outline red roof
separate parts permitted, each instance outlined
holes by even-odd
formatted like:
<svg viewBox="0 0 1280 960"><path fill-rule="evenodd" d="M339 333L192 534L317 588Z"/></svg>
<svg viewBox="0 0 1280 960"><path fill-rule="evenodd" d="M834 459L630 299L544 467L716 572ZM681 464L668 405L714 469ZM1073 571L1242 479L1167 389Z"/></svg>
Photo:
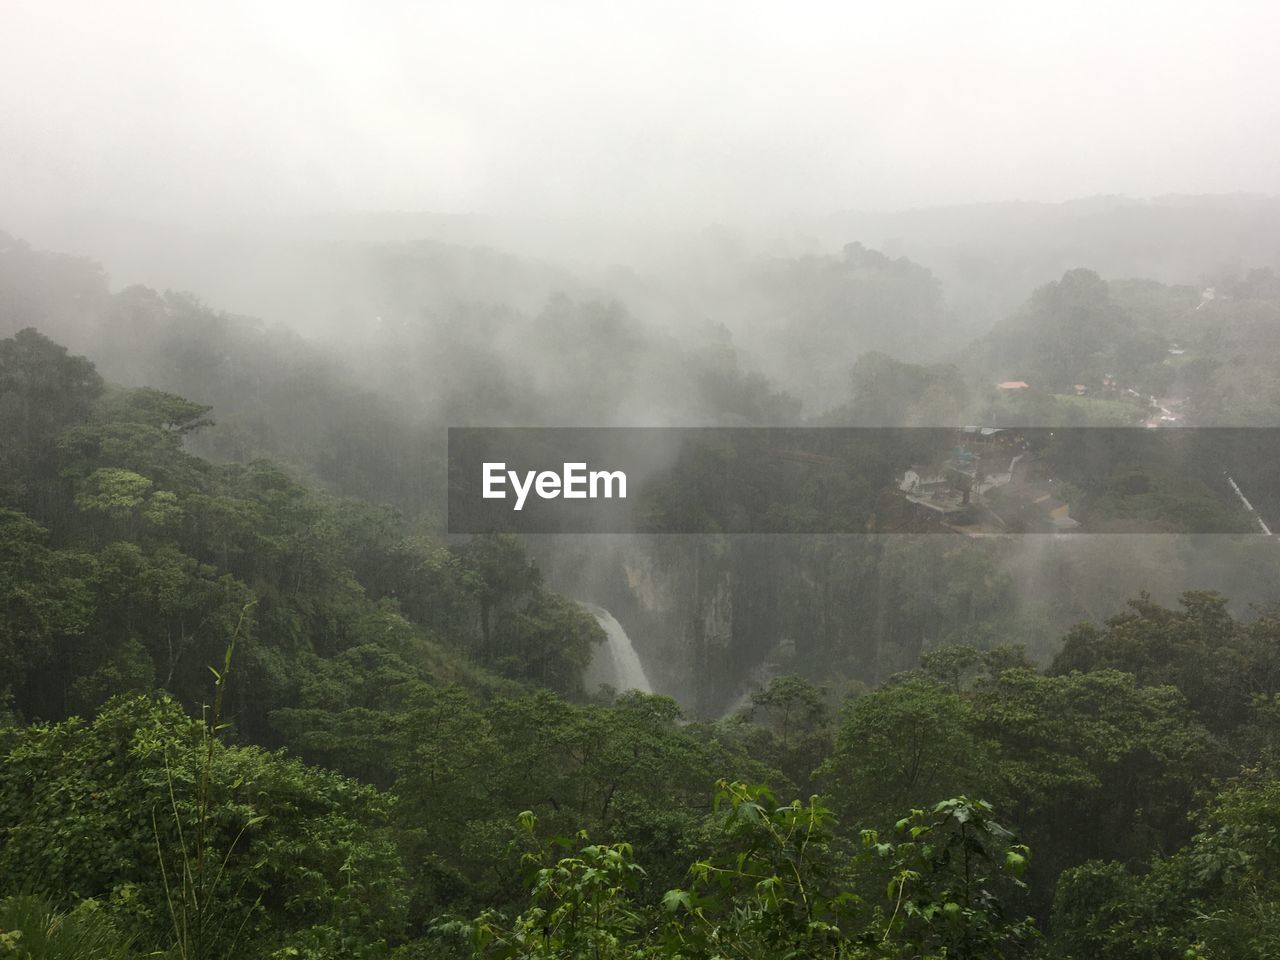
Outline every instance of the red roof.
<svg viewBox="0 0 1280 960"><path fill-rule="evenodd" d="M1030 385L1023 381L1008 381L997 384L998 389L1006 390L1025 389Z"/></svg>

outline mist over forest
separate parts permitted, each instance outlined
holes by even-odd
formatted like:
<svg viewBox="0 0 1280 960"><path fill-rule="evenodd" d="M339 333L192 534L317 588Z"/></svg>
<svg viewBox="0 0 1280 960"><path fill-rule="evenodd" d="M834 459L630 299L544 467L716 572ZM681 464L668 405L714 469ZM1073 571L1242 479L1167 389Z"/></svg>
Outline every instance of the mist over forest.
<svg viewBox="0 0 1280 960"><path fill-rule="evenodd" d="M229 7L199 12L62 4L16 11L0 47L0 782L0 958L290 958L717 958L1226 959L1280 956L1280 499L1280 148L1266 4L1105 9L866 12L748 3L736 19L658 6L626 14L491 6L504 30L465 10ZM637 533L450 533L448 429L460 427L882 428L861 446L826 432L822 452L708 440L646 488Z"/></svg>

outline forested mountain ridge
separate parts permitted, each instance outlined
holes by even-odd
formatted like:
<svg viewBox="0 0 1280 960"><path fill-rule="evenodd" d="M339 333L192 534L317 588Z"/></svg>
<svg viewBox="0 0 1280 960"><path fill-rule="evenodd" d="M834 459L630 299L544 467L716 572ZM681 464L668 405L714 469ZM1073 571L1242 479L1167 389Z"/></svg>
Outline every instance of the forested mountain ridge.
<svg viewBox="0 0 1280 960"><path fill-rule="evenodd" d="M238 715L254 737L269 739L267 716L283 703L297 704L299 679L335 656L364 652L407 679L421 673L481 686L494 683L454 651L474 647L478 659L538 671L541 685L578 692L584 658L599 628L541 588L538 570L511 540L451 549L427 532L412 532L392 510L311 492L268 461L216 466L185 451L185 438L208 424L208 408L156 390L106 387L90 364L30 329L0 343L6 446L0 464L12 575L36 577L21 589L26 617L6 652L15 706L26 716L50 719L92 709L120 688L164 686L192 706L205 694L208 664L216 662L243 610L252 608L242 627L238 657L250 666L236 701ZM534 649L541 616L559 618L555 645L539 653ZM259 628L274 638L269 648L255 642Z"/></svg>
<svg viewBox="0 0 1280 960"><path fill-rule="evenodd" d="M1118 619L1069 631L1060 649L1051 624L1105 614L1163 565L1166 582L1226 582L1259 597L1271 563L1226 549L1116 545L1024 561L981 545L843 540L724 540L716 550L633 543L617 554L540 543L537 564L515 539L439 537L439 426L458 417L494 422L581 417L570 397L602 417L647 394L649 414L728 423L795 422L800 408L740 361L726 330L685 351L615 305L555 299L531 316L473 304L471 333L449 340L431 320L373 330L368 354L337 359L297 335L212 311L188 297L133 288L113 294L93 265L5 242L1 291L12 337L0 342L5 627L0 650L9 723L0 859L26 889L75 891L52 907L146 949L176 942L164 872L180 869L197 825L231 858L236 879L215 912L209 875L179 897L208 928L207 955L434 956L450 951L561 957L608 942L619 956L711 956L732 939L757 957L781 949L892 957L945 947L954 955L1161 956L1172 944L1229 957L1223 915L1253 944L1274 936L1261 908L1236 900L1239 882L1259 891L1275 880L1240 824L1270 796L1275 629L1270 617L1233 615L1219 596L1195 594L1174 610L1144 598ZM1023 310L954 362L918 366L875 352L853 361L848 398L824 422L886 425L1021 416L1109 421L1119 404L1065 395L1077 377L1181 378L1205 417L1241 343L1259 346L1276 298L1264 271L1220 285L1223 296L1075 271L1036 292ZM593 702L581 679L602 630L548 581L603 598L637 630L658 683L696 705L692 723L671 700L634 694ZM831 311L878 288L877 271L931 289L928 273L855 246L838 258L796 264L788 290L829 286ZM970 819L982 821L994 870L966 893L892 826L915 806L927 811L903 823L962 843ZM58 806L68 790L109 797L100 824L129 823L130 847L109 851ZM746 874L783 870L770 838L802 826L815 843L769 897ZM662 614L628 586L666 572L705 585ZM540 888L526 912L510 843L573 882ZM558 343L531 377L510 366L514 341L536 333ZM61 331L103 356L114 384L30 324ZM721 685L679 686L690 653L654 643L685 644ZM669 630L726 585L734 587L693 634ZM1036 397L999 397L991 382L1006 371L1033 379ZM399 370L400 393L359 385L388 364ZM584 848L542 846L546 836L590 829ZM782 801L818 792L819 805L792 807L747 785L768 782ZM1207 857L1252 865L1190 878ZM599 356L618 358L611 382L589 370ZM466 399L453 383L506 384ZM736 684L747 691L727 718L715 721ZM656 382L650 372L675 355L683 366ZM576 922L584 896L601 911L591 923ZM1047 339L1070 327L1077 356ZM1053 661L1043 674L1011 641ZM74 771L125 756L87 781ZM1176 905L1184 920L1168 930L1157 919ZM218 699L216 731L197 720ZM261 750L285 748L308 767ZM544 930L544 910L569 922ZM1106 907L1089 899L1105 879ZM819 589L821 605L792 602Z"/></svg>
<svg viewBox="0 0 1280 960"><path fill-rule="evenodd" d="M5 900L4 924L28 931L41 911L71 911L48 929L91 936L121 957L157 948L208 956L718 956L731 944L745 955L921 956L1164 956L1169 949L1216 957L1265 952L1277 936L1268 898L1277 878L1264 832L1275 791L1276 621L1234 619L1219 596L1190 593L1174 611L1143 599L1105 625L1074 630L1048 672L1038 672L1017 648L950 645L926 650L917 667L847 699L793 676L763 684L742 714L717 722L684 722L672 700L635 694L588 704L580 675L600 629L583 610L547 591L518 542L483 538L453 547L405 526L392 511L311 491L268 462L215 465L186 452L185 439L207 428L210 410L170 393L107 386L91 364L30 329L0 343L3 510L4 671L8 711L0 789L0 875L55 900ZM815 792L824 800L791 805L750 784L764 781L784 797ZM583 829L591 838L546 846L546 836ZM936 852L955 849L979 857L973 870ZM205 850L226 861L226 869L199 868ZM521 849L533 898L522 908ZM283 745L313 766L262 750Z"/></svg>
<svg viewBox="0 0 1280 960"><path fill-rule="evenodd" d="M828 271L850 242L927 269L944 290L945 324L914 340L887 329L857 350L884 350L914 362L938 362L959 351L1025 302L1029 290L1080 266L1109 279L1145 278L1162 285L1192 285L1197 290L1253 268L1280 270L1280 199L1263 194L1151 196L1093 196L1059 203L991 202L892 210L851 210L820 216L798 216L694 230L631 229L588 221L398 213L254 218L201 231L138 217L68 217L60 221L16 221L8 228L46 249L73 250L101 259L117 282L196 291L207 301L275 323L296 321L300 313L319 331L346 329L352 317L403 314L410 301L398 295L413 285L421 305L487 301L496 288L518 309L536 309L552 291L565 291L575 299L620 298L641 315L689 304L695 313L737 316L762 307L763 322L777 321L777 306L795 291L786 282L794 273ZM396 286L369 283L391 275L400 277ZM819 287L812 303L831 301Z"/></svg>
<svg viewBox="0 0 1280 960"><path fill-rule="evenodd" d="M1275 854L1277 623L1268 609L1245 614L1214 593L1189 593L1171 608L1144 595L1112 617L1128 583L1221 580L1263 596L1274 568L1261 553L1115 544L1076 558L1063 551L1009 561L983 545L825 539L769 544L711 536L697 546L647 544L646 568L717 591L708 637L673 634L626 589L637 562L504 538L444 539L435 530L435 422L411 414L411 402L358 387L358 364L414 363L440 345L426 330L384 329L381 354L341 364L300 338L139 287L113 294L92 266L9 245L0 359L0 683L5 698L0 751L0 949L37 930L95 941L100 955L247 956L843 957L1267 955L1277 943ZM1129 326L1200 347L1206 384L1250 336L1265 334L1274 296L1263 273L1204 308L1198 293L1074 274L1031 298L1029 332L1083 310L1105 354ZM1005 402L966 361L924 366L870 354L853 364L850 397L831 422L921 422ZM689 660L650 654L660 685L696 705L686 713L672 698L584 690L584 670L603 633L591 614L548 587L555 581L600 588L627 618L690 648L722 687L676 686ZM490 329L547 329L566 372L603 351L634 384L667 352L620 307L561 299L522 321L500 313ZM666 410L699 410L713 422L787 421L796 404L742 365L724 332L653 390L697 376ZM28 325L47 323L102 348L111 376ZM470 356L467 378L507 355L486 356L483 337L445 347L436 370ZM548 377L525 385L557 417L580 380ZM512 417L518 397L495 394L466 409L477 416ZM449 383L429 384L421 404L448 412ZM917 271L852 250L856 269ZM1107 611L1060 638L1046 623ZM1035 576L1060 585L1019 606ZM701 610L706 596L690 593L677 614ZM236 426L216 441L224 401ZM732 680L747 692L728 714ZM149 369L175 378L151 388Z"/></svg>
<svg viewBox="0 0 1280 960"><path fill-rule="evenodd" d="M657 3L82 3L6 4L0 56L0 960L1280 960L1280 97L1276 2L1011 4Z"/></svg>
<svg viewBox="0 0 1280 960"><path fill-rule="evenodd" d="M795 346L825 337L824 368L848 371L823 412L805 410L752 367L736 345L740 332L706 323L676 334L623 304L555 297L533 313L493 303L457 304L447 311L414 304L415 274L431 268L412 252L394 260L385 286L368 291L397 306L345 350L246 318L223 314L187 296L134 287L112 293L103 273L86 260L43 253L9 237L0 249L0 332L33 325L90 356L111 381L166 390L211 407L214 425L186 433L188 448L219 463L275 460L310 487L399 510L411 530L437 530L444 516L444 426L464 424L841 424L887 426L978 423L1134 425L1153 416L1148 395L1162 386L1183 391L1190 423L1273 423L1280 407L1267 399L1269 347L1263 338L1280 301L1268 293L1265 269L1219 283L1223 296L1203 304L1200 291L1139 281L1105 281L1085 270L1048 284L977 349L936 364L916 364L881 353L858 354L862 335L885 309L908 322L912 303L939 310L937 282L920 266L853 245L836 255L778 262L755 279L767 298L795 318L783 340ZM1168 603L1189 584L1228 590L1239 611L1268 600L1266 566L1219 545L1123 541L1065 546L1027 563L1024 548L977 543L912 545L898 539L891 543L816 542L764 545L738 540L712 551L679 544L539 543L539 567L556 590L607 605L657 664L662 687L702 713L715 713L750 689L751 677L792 643L796 653L781 669L821 675L833 661L850 679L875 682L912 663L922 647L960 637L1019 637L1042 662L1072 622L1105 616L1138 590L1149 589ZM1073 326L1073 310L1093 335L1086 371L1064 369L1058 379L1090 378L1083 397L1021 364L1051 355L1055 323ZM1161 357L1134 371L1109 370L1100 359L1124 350L1109 322ZM1089 292L1070 307L1052 307L1064 282ZM994 383L1019 372L1032 378L1027 391L999 391ZM795 603L796 590L819 593L821 604ZM1104 490L1087 494L1100 506L1115 499ZM1166 529L1195 529L1173 517Z"/></svg>

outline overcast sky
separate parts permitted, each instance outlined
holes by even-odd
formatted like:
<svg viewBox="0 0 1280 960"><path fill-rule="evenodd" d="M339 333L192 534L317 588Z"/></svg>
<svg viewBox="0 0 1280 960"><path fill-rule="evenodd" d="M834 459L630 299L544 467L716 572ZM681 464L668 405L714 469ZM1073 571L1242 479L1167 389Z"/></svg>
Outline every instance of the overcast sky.
<svg viewBox="0 0 1280 960"><path fill-rule="evenodd" d="M1056 200L1106 193L1280 192L1280 4L1269 2L991 2L763 3L449 2L175 2L0 0L0 209L83 210L185 220L267 213L409 210L691 222L998 199Z"/></svg>

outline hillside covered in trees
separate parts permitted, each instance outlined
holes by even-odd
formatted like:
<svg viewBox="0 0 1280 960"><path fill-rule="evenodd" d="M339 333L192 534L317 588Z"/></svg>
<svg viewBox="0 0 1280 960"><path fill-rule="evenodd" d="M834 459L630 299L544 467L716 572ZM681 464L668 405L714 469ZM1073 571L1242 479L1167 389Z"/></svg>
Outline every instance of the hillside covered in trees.
<svg viewBox="0 0 1280 960"><path fill-rule="evenodd" d="M1037 3L620 3L43 0L0 4L0 960L1280 960L1280 6L1273 0Z"/></svg>
<svg viewBox="0 0 1280 960"><path fill-rule="evenodd" d="M814 412L744 363L727 331L707 330L690 350L612 305L555 298L533 316L493 322L559 336L547 362L489 396L464 389L510 353L490 336L383 327L368 357L340 357L305 339L138 287L114 293L91 263L38 252L11 238L0 257L0 299L11 331L0 352L0 955L19 957L721 957L1267 957L1279 948L1280 628L1271 598L1277 559L1270 538L1124 538L1049 550L949 538L737 537L608 541L443 534L440 428L458 418L563 422L593 383L582 364L608 355L654 415L737 423L941 424L1008 416L1110 425L1127 400L1085 400L1058 381L1184 377L1198 423L1235 410L1255 424L1277 414L1261 393L1255 413L1231 399L1241 377L1260 376L1279 291L1259 272L1207 305L1199 293L1076 271L1037 290L1022 309L946 363L910 363L876 351L851 360L847 395ZM629 627L662 695L589 686L584 678L606 635L583 601L603 598ZM921 270L855 249L827 266L798 264L797 291L825 283L811 271L889 271L888 285L920 281ZM1042 385L1029 397L1001 397L990 384L997 367ZM397 392L366 374L394 361L419 372ZM675 589L648 571L674 571L686 590L664 608L645 593ZM1100 511L1130 477L1078 489ZM1175 532L1185 503L1174 495L1150 507ZM610 417L606 390L590 416Z"/></svg>

